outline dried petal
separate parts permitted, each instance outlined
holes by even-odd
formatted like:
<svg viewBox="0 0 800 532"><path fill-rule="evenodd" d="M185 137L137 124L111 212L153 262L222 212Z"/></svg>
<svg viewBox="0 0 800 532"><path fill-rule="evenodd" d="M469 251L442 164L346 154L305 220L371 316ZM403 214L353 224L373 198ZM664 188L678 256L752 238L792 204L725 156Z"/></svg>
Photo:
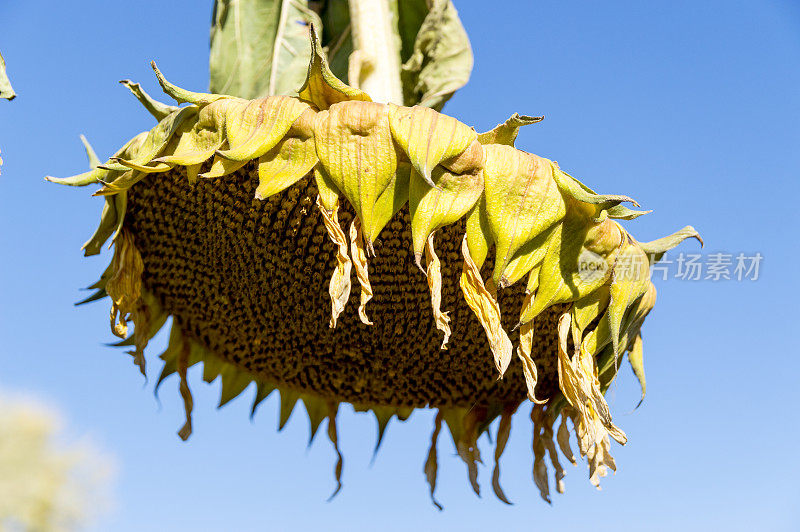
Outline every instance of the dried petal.
<svg viewBox="0 0 800 532"><path fill-rule="evenodd" d="M574 465L578 464L570 445L569 440L570 435L567 423L568 416L562 412L561 421L556 436L559 447L564 456Z"/></svg>
<svg viewBox="0 0 800 532"><path fill-rule="evenodd" d="M329 292L332 304L330 327L335 328L337 319L343 310L349 298L351 286L350 272L352 267L352 263L348 254L348 243L338 220L338 202L330 213L324 206L318 197L317 205L322 215L328 234L332 241L337 247L337 265L333 273L329 286Z"/></svg>
<svg viewBox="0 0 800 532"><path fill-rule="evenodd" d="M441 429L443 416L440 410L438 411L436 417L427 459L424 467L424 471L429 488L430 497L432 502L437 509L441 511L443 508L439 502L435 500L434 493L436 488L438 467L437 448L438 437Z"/></svg>
<svg viewBox="0 0 800 532"><path fill-rule="evenodd" d="M425 251L426 253L426 273L429 287L434 318L437 328L444 333L444 338L442 343L440 349L447 349L446 345L451 334L451 330L449 325L450 319L447 312L441 312L441 294L442 282L441 267L439 259L435 252L433 242L435 234L431 233L427 240Z"/></svg>
<svg viewBox="0 0 800 532"><path fill-rule="evenodd" d="M371 286L368 276L368 267L363 235L360 222L356 219L351 223L349 232L350 240L350 250L353 264L361 287L360 304L358 312L361 322L367 325L373 324L369 319L365 310L366 305L373 296L373 292Z"/></svg>
<svg viewBox="0 0 800 532"><path fill-rule="evenodd" d="M599 443L605 435L609 434L620 443L624 444L626 440L624 433L613 424L607 403L600 390L594 358L582 351L578 351L571 361L567 352L567 342L572 318L568 312L561 316L558 326L559 341L558 358L558 371L560 388L564 396L575 411L577 420L575 426L579 436L582 455Z"/></svg>
<svg viewBox="0 0 800 532"><path fill-rule="evenodd" d="M492 483L493 489L498 499L507 504L512 504L505 495L500 484L500 466L499 462L507 443L510 433L513 410L509 411L504 411L499 422L496 439L496 444L494 457L495 459L495 464L492 477Z"/></svg>
<svg viewBox="0 0 800 532"><path fill-rule="evenodd" d="M138 307L141 294L141 277L144 267L142 259L133 242L133 236L125 229L116 241L112 266L113 273L106 285L106 291L112 300L111 315L110 313L112 333L123 339L127 336L127 325L126 320L129 314L135 311Z"/></svg>
<svg viewBox="0 0 800 532"><path fill-rule="evenodd" d="M522 325L520 328L520 343L517 349L517 353L522 365L528 393L529 400L536 404L544 404L548 399L542 400L537 399L535 395L535 389L538 379L538 373L535 362L532 356L532 348L534 329L534 322L532 321Z"/></svg>
<svg viewBox="0 0 800 532"><path fill-rule="evenodd" d="M470 256L466 234L462 242L462 254L464 258L464 263L460 283L466 301L482 325L486 333L497 369L502 377L509 365L513 352L513 348L510 340L501 323L501 316L499 306L495 294L485 286L479 270Z"/></svg>

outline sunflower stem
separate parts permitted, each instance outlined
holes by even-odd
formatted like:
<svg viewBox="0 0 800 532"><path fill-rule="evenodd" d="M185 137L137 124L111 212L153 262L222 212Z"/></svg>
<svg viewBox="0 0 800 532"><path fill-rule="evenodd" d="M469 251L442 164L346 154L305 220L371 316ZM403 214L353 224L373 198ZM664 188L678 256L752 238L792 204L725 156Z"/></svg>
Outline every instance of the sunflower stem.
<svg viewBox="0 0 800 532"><path fill-rule="evenodd" d="M395 27L394 14L390 5L390 0L349 0L350 13L354 50L349 59L348 73L349 83L353 86L368 93L375 102L403 104L403 94L400 73L400 43Z"/></svg>

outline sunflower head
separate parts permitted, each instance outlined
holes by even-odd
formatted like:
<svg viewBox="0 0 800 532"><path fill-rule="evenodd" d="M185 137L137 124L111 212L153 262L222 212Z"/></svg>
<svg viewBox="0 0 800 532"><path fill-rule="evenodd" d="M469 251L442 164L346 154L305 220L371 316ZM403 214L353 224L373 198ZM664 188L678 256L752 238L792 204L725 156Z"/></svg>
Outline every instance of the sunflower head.
<svg viewBox="0 0 800 532"><path fill-rule="evenodd" d="M186 368L202 361L205 381L222 377L222 406L255 381L257 394L253 410L275 389L281 396L281 428L300 400L306 407L313 437L324 419L335 446L338 405L345 402L376 415L380 440L391 418L406 419L415 408L437 409L430 451L424 469L433 496L438 465L436 445L443 422L448 428L473 488L478 492L479 439L498 418L492 486L499 499L508 501L499 484L499 461L510 432L512 415L526 399L532 401L534 479L544 499L550 498L546 454L555 468L556 491L564 491L558 452L574 464L568 420L594 483L615 465L609 453L611 439L624 445L625 433L613 423L604 394L626 354L645 391L640 328L656 299L649 268L666 250L699 233L690 227L651 243L638 243L620 223L646 213L628 196L596 193L550 160L515 148L518 129L542 118L516 115L481 135L465 124L432 109L379 103L333 76L312 34L312 50L307 79L296 95L245 100L227 95L191 92L173 85L153 66L163 90L182 107L156 102L135 83L123 82L159 122L152 130L138 134L102 165L86 145L92 168L84 174L52 181L75 186L96 185L105 203L97 231L83 247L90 256L111 238L115 256L88 301L110 296L112 327L144 373L146 344L172 315L171 333L159 382L177 372L188 418L180 436L190 435L192 403ZM342 458L337 449L336 476L340 486Z"/></svg>

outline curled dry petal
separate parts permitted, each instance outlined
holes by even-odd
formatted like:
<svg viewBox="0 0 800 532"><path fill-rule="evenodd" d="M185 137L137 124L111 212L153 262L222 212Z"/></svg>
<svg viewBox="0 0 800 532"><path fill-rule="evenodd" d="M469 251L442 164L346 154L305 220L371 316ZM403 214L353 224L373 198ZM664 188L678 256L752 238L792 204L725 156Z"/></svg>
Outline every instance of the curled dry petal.
<svg viewBox="0 0 800 532"><path fill-rule="evenodd" d="M361 287L360 304L358 311L361 322L367 325L373 324L369 319L366 313L365 306L372 297L373 293L368 276L368 267L363 235L359 221L356 219L351 223L349 232L350 240L350 246L352 261Z"/></svg>
<svg viewBox="0 0 800 532"><path fill-rule="evenodd" d="M425 251L426 251L426 272L431 298L433 314L437 329L444 333L444 337L441 345L441 349L445 349L451 333L450 324L450 319L447 312L441 312L441 292L442 284L441 265L438 257L435 252L434 245L434 233L431 233L427 240Z"/></svg>
<svg viewBox="0 0 800 532"><path fill-rule="evenodd" d="M326 229L331 240L337 247L336 266L331 278L329 289L332 305L330 327L335 328L338 317L344 309L350 295L351 283L350 275L352 263L348 254L348 242L338 220L338 203L330 213L318 198L317 205L322 216Z"/></svg>
<svg viewBox="0 0 800 532"><path fill-rule="evenodd" d="M532 356L532 348L534 329L534 321L523 324L520 328L520 342L517 351L518 356L521 362L528 392L528 397L534 404L543 404L547 402L547 399L541 400L536 398L535 389L538 379L538 373L535 362Z"/></svg>
<svg viewBox="0 0 800 532"><path fill-rule="evenodd" d="M460 281L460 285L466 301L480 322L486 333L497 369L502 377L509 365L513 352L513 347L509 338L502 326L500 310L496 297L484 284L480 272L470 256L466 235L462 242L462 254L464 258L463 269Z"/></svg>
<svg viewBox="0 0 800 532"><path fill-rule="evenodd" d="M556 436L557 442L562 453L574 466L578 463L575 458L569 442L570 433L567 424L567 420L569 416L562 412L561 419ZM564 407L565 411L568 407Z"/></svg>
<svg viewBox="0 0 800 532"><path fill-rule="evenodd" d="M613 424L607 404L600 390L594 358L579 350L571 360L567 352L567 344L572 319L568 312L561 316L558 326L559 343L558 348L558 371L560 387L565 397L576 413L576 429L586 437L579 437L582 455L600 443L605 435L609 434L622 445L626 442L625 434Z"/></svg>
<svg viewBox="0 0 800 532"><path fill-rule="evenodd" d="M114 256L112 260L112 275L106 285L106 291L112 300L111 313L111 327L114 334L121 338L126 338L128 329L126 318L137 309L141 295L141 276L143 272L144 266L141 256L134 245L133 238L129 231L123 230L115 241Z"/></svg>

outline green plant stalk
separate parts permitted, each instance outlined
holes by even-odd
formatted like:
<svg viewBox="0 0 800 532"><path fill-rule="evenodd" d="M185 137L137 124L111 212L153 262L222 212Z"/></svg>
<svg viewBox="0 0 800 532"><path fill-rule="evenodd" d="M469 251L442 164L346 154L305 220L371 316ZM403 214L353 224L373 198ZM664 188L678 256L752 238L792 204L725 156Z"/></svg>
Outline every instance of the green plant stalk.
<svg viewBox="0 0 800 532"><path fill-rule="evenodd" d="M394 16L389 0L350 0L349 3L354 51L350 57L348 77L352 85L370 94L375 102L403 104L403 92L400 74L400 42L396 34Z"/></svg>

